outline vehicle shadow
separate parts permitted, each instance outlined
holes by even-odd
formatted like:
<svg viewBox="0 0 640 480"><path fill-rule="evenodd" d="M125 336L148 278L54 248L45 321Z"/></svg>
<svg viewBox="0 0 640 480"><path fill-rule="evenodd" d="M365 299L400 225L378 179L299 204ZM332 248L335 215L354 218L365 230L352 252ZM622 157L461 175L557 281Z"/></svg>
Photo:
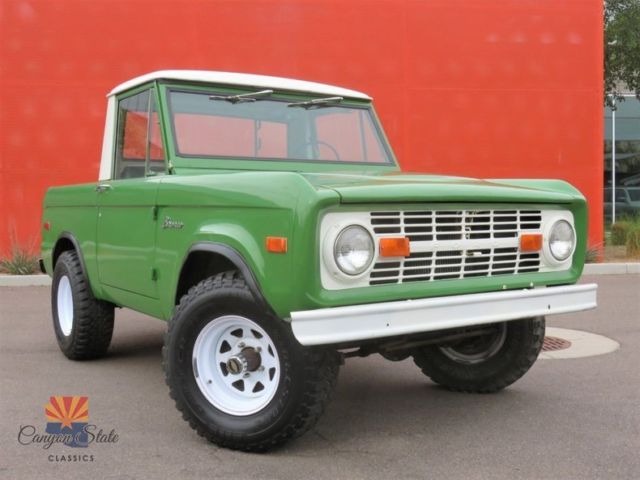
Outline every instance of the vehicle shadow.
<svg viewBox="0 0 640 480"><path fill-rule="evenodd" d="M272 455L312 456L323 450L326 454L343 452L384 455L385 442L425 441L427 437L433 439L445 432L449 435L482 436L491 425L514 422L518 415L508 415L509 412L529 413L540 410L545 403L542 393L530 388L523 388L519 383L497 394L470 394L451 392L433 383L420 372L410 359L400 362L390 362L376 355L366 358L349 359L341 369L338 383L333 399L315 427L305 435L271 452ZM145 376L160 367L161 351L166 324L153 320L140 322L133 320L117 324L114 339L107 357L102 361L137 367L129 370L135 376ZM140 377L141 384L149 380Z"/></svg>
<svg viewBox="0 0 640 480"><path fill-rule="evenodd" d="M164 342L164 335L167 327L166 322L129 311L125 311L121 314L117 311L112 342L107 354L106 360L119 360L134 359L138 361L155 363L160 361L161 350Z"/></svg>
<svg viewBox="0 0 640 480"><path fill-rule="evenodd" d="M496 394L472 394L452 392L433 383L421 374L411 360L395 363L374 357L356 360L359 364L348 365L344 368L332 402L314 429L306 435L274 452L305 456L321 449L329 451L384 455L401 445L417 441L431 441L446 433L445 437L468 436L482 441L482 436L497 424L512 428L521 414L528 416L542 409L545 403L541 393L531 389L524 389L516 384Z"/></svg>
<svg viewBox="0 0 640 480"><path fill-rule="evenodd" d="M115 339L110 347L106 357L107 360L114 360L135 359L139 361L143 361L156 362L160 361L161 350L163 345L163 332L148 332L144 333L134 333L122 338Z"/></svg>
<svg viewBox="0 0 640 480"><path fill-rule="evenodd" d="M105 359L110 360L136 359L142 361L158 362L160 359L160 355L163 344L162 336L152 338L148 336L145 336L137 339L133 337L126 342L119 342L110 348Z"/></svg>

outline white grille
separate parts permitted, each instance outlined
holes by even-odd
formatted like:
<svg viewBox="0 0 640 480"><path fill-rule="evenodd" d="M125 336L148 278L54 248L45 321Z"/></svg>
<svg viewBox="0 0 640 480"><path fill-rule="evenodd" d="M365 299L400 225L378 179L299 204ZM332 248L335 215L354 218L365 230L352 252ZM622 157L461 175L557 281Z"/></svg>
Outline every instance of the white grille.
<svg viewBox="0 0 640 480"><path fill-rule="evenodd" d="M535 232L541 229L542 216L539 210L436 210L431 211L376 211L370 213L370 223L378 239L387 236L407 236L411 242L411 256L404 258L378 259L369 275L369 284L373 285L500 275L530 272L538 272L540 268L540 253L519 253L519 233L524 232Z"/></svg>

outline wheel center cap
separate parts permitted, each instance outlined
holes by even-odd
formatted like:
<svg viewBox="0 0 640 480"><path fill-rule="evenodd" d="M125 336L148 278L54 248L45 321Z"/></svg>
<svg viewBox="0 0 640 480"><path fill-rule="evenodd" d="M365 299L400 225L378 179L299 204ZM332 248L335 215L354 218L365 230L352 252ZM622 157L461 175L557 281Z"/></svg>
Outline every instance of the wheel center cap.
<svg viewBox="0 0 640 480"><path fill-rule="evenodd" d="M249 347L244 349L239 353L229 358L226 364L228 372L233 375L238 375L257 370L261 364L261 355L253 348Z"/></svg>

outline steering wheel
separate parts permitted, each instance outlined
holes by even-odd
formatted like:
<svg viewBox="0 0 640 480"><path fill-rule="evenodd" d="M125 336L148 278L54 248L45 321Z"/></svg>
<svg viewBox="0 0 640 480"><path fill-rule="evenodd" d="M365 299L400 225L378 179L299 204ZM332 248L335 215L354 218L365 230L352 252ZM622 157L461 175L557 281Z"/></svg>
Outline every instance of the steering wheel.
<svg viewBox="0 0 640 480"><path fill-rule="evenodd" d="M335 156L337 161L341 160L340 156L336 148L327 142L318 140L315 141L308 141L304 144L306 145L315 146L323 145L327 147Z"/></svg>

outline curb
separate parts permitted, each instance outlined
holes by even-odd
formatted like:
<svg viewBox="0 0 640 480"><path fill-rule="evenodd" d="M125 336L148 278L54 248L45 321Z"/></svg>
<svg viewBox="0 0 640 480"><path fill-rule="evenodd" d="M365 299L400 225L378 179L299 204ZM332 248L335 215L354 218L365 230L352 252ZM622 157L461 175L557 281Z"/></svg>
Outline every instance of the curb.
<svg viewBox="0 0 640 480"><path fill-rule="evenodd" d="M592 264L586 264L583 271L583 275L603 275L640 274L640 263L594 263ZM0 274L0 287L15 287L38 286L47 286L51 285L51 278L47 275L42 274L32 275L6 275Z"/></svg>
<svg viewBox="0 0 640 480"><path fill-rule="evenodd" d="M37 274L35 275L0 275L0 287L16 287L39 286L47 286L51 285L51 277L43 274Z"/></svg>
<svg viewBox="0 0 640 480"><path fill-rule="evenodd" d="M600 275L623 274L640 274L640 263L592 263L590 264L586 264L583 271L583 275Z"/></svg>

